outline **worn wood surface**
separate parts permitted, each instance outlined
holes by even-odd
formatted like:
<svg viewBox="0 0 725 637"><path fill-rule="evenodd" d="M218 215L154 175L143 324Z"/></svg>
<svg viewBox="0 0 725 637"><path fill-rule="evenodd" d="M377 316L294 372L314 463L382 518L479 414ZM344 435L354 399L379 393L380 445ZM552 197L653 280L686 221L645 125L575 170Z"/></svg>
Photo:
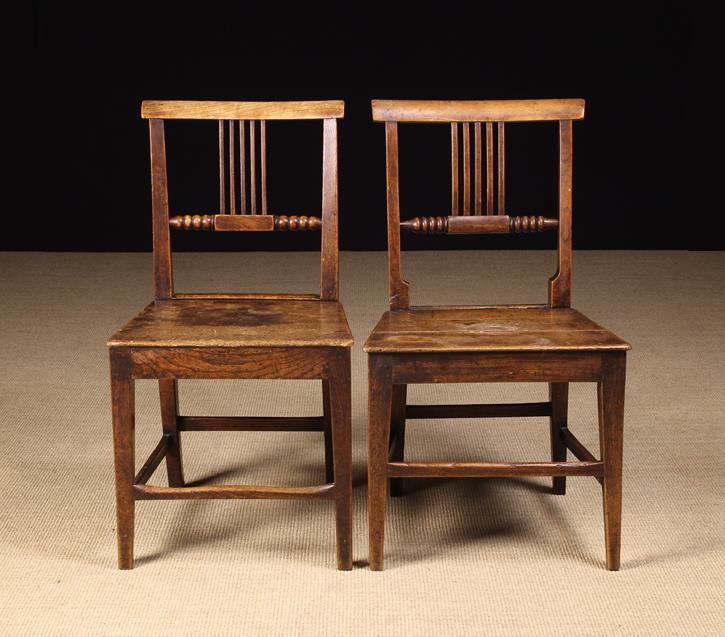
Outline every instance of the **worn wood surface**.
<svg viewBox="0 0 725 637"><path fill-rule="evenodd" d="M180 487L184 485L182 450L181 440L178 427L179 410L178 395L178 382L174 379L159 379L159 386L160 406L161 412L162 428L167 441L166 452L167 474L169 486Z"/></svg>
<svg viewBox="0 0 725 637"><path fill-rule="evenodd" d="M598 386L598 407L601 456L605 466L603 488L604 519L606 550L606 565L609 570L620 570L622 504L623 434L626 360L623 352L606 358L604 372Z"/></svg>
<svg viewBox="0 0 725 637"><path fill-rule="evenodd" d="M303 346L350 347L353 340L342 306L335 302L283 300L170 300L150 304L109 339L108 344L112 346L141 347L147 346L184 347L204 346L212 347L271 346Z"/></svg>
<svg viewBox="0 0 725 637"><path fill-rule="evenodd" d="M479 122L569 120L582 119L584 115L584 99L496 100L372 100L373 120L389 122Z"/></svg>
<svg viewBox="0 0 725 637"><path fill-rule="evenodd" d="M409 287L407 282L402 278L400 240L400 218L398 156L398 136L397 123L389 122L385 124L386 142L387 197L388 243L388 259L389 303L391 309L402 309L409 307ZM454 208L453 214L457 214L457 208Z"/></svg>
<svg viewBox="0 0 725 637"><path fill-rule="evenodd" d="M496 309L442 309L395 311L389 311L384 314L365 343L364 352L404 352L561 351L614 350L630 349L628 343L573 309L554 310L546 308L524 309L511 309L504 306Z"/></svg>
<svg viewBox="0 0 725 637"><path fill-rule="evenodd" d="M170 298L173 294L173 277L171 243L169 225L169 212L167 168L164 125L163 121L155 120L149 122L151 171L152 211L153 245L153 266L155 297L159 299Z"/></svg>
<svg viewBox="0 0 725 637"><path fill-rule="evenodd" d="M550 423L550 436L551 458L553 462L567 461L567 447L563 437L563 432L567 430L568 422L568 383L549 383L549 398L551 406ZM562 476L554 476L552 483L553 494L564 495L566 491L566 478Z"/></svg>
<svg viewBox="0 0 725 637"><path fill-rule="evenodd" d="M135 498L139 500L177 500L200 499L330 499L334 497L335 488L333 484L328 484L316 486L288 487L250 485L207 485L181 488L161 487L142 484L136 484L133 488Z"/></svg>
<svg viewBox="0 0 725 637"><path fill-rule="evenodd" d="M540 232L556 229L558 225L558 219L548 218L542 216L474 215L466 216L426 216L409 218L400 223L401 230L406 232L436 234L495 234Z"/></svg>
<svg viewBox="0 0 725 637"><path fill-rule="evenodd" d="M571 121L561 121L560 126L559 145L560 161L559 184L558 269L554 276L550 279L549 290L549 304L554 308L571 307L572 251L572 188L573 170L572 125Z"/></svg>
<svg viewBox="0 0 725 637"><path fill-rule="evenodd" d="M388 463L387 475L391 477L424 478L441 477L458 478L510 477L519 476L598 476L603 474L603 462L561 462L557 463L545 462L514 462L510 463L498 462L395 462Z"/></svg>
<svg viewBox="0 0 725 637"><path fill-rule="evenodd" d="M225 101L170 101L147 100L142 103L141 116L146 119L181 119L200 120L204 119L219 120L272 120L342 118L344 114L344 102L340 100L318 101L247 102Z"/></svg>

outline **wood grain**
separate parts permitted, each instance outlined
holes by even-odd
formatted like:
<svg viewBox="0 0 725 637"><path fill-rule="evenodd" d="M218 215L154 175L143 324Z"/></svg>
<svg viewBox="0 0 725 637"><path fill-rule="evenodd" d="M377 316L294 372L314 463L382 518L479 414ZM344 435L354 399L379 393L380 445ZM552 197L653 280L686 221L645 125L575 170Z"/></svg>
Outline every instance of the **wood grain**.
<svg viewBox="0 0 725 637"><path fill-rule="evenodd" d="M163 121L149 121L151 168L151 176L153 231L153 263L155 298L160 299L170 298L173 294L173 272L171 246L169 226L169 211L165 138Z"/></svg>
<svg viewBox="0 0 725 637"><path fill-rule="evenodd" d="M584 115L584 99L491 100L372 100L373 120L387 122L475 122L569 120L582 119Z"/></svg>
<svg viewBox="0 0 725 637"><path fill-rule="evenodd" d="M396 123L389 122L385 124L386 140L386 160L388 240L389 304L392 309L403 309L409 306L409 287L407 282L402 278L400 244L400 218L398 156L398 132Z"/></svg>
<svg viewBox="0 0 725 637"><path fill-rule="evenodd" d="M215 485L178 488L162 487L137 484L133 487L135 498L139 500L165 500L210 499L328 499L334 498L336 488L331 484L303 487L288 487L245 485Z"/></svg>
<svg viewBox="0 0 725 637"><path fill-rule="evenodd" d="M168 101L149 100L142 102L141 118L154 119L228 120L232 119L251 120L319 119L328 118L342 118L344 114L344 102L340 100L320 101L247 102L225 101Z"/></svg>
<svg viewBox="0 0 725 637"><path fill-rule="evenodd" d="M306 417L275 417L241 416L230 417L178 416L178 431L185 431L311 431L323 431L324 427L323 418L318 416Z"/></svg>
<svg viewBox="0 0 725 637"><path fill-rule="evenodd" d="M481 122L474 122L474 151L475 193L474 197L475 201L474 214L479 216L482 212L482 139Z"/></svg>
<svg viewBox="0 0 725 637"><path fill-rule="evenodd" d="M108 345L118 347L241 347L245 346L336 347L348 347L352 345L352 336L342 306L335 302L279 300L194 300L188 299L151 303L109 339Z"/></svg>
<svg viewBox="0 0 725 637"><path fill-rule="evenodd" d="M497 142L498 148L497 159L498 175L497 198L497 214L502 215L506 214L505 199L505 124L502 122L498 122Z"/></svg>
<svg viewBox="0 0 725 637"><path fill-rule="evenodd" d="M389 477L420 478L442 477L453 478L484 478L526 476L601 476L603 472L603 462L563 462L559 463L537 462L496 463L486 462L477 463L435 462L426 463L420 462L389 462L388 467L388 473Z"/></svg>
<svg viewBox="0 0 725 637"><path fill-rule="evenodd" d="M459 213L459 128L457 123L451 123L451 215L456 217Z"/></svg>
<svg viewBox="0 0 725 637"><path fill-rule="evenodd" d="M556 308L565 308L571 306L572 248L572 121L561 121L560 126L559 144L560 162L559 185L559 222L558 245L558 268L554 276L550 279L549 290L549 305Z"/></svg>
<svg viewBox="0 0 725 637"><path fill-rule="evenodd" d="M322 228L321 251L321 282L320 299L327 301L336 301L339 296L339 261L338 238L338 158L337 121L333 119L325 119L323 125L323 174L322 197Z"/></svg>
<svg viewBox="0 0 725 637"><path fill-rule="evenodd" d="M546 308L524 309L510 309L505 306L497 309L467 310L434 309L430 310L411 309L406 311L389 311L384 314L363 346L366 352L383 352L536 351L580 351L625 350L631 348L628 343L574 309L556 310Z"/></svg>

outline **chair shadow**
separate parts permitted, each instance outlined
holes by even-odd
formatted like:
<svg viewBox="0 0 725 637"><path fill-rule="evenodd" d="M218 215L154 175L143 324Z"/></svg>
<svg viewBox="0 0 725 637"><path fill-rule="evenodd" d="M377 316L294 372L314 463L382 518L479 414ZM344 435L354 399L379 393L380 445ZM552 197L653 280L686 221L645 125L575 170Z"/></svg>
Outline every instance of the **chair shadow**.
<svg viewBox="0 0 725 637"><path fill-rule="evenodd" d="M511 489L550 496L541 500L546 515L566 537L569 545L583 545L577 530L569 524L560 507L556 503L550 486L529 479L517 477L496 479L464 479L458 478L412 479L403 481L403 497L391 499L393 503L405 501L406 515L413 518L407 520L404 528L415 528L429 524L426 519L436 515L435 507L439 506L429 494L442 489L449 489L456 484L455 498L464 506L474 501L487 502L486 510L499 512L497 520L485 515L466 516L464 524L446 530L443 538L427 551L420 545L400 545L389 554L394 559L387 561L393 569L396 564L424 561L434 557L442 542L452 547L475 543L480 544L482 540L525 538L530 535L531 529L521 519L511 514L504 501L508 496L506 492ZM576 551L584 564L601 569L604 565L604 546L601 555L585 555L580 551ZM572 552L556 548L561 557L572 558Z"/></svg>
<svg viewBox="0 0 725 637"><path fill-rule="evenodd" d="M168 557L172 553L189 548L217 543L252 530L243 526L246 516L242 516L242 525L239 518L230 519L226 524L200 529L201 525L195 523L213 503L207 500L198 501L186 500L166 527L175 531L166 533L163 543L157 550L135 558L136 565L149 564ZM295 557L314 565L320 566L319 554L302 545L296 546L294 542L280 534L276 534L280 537L279 546L270 546L267 550L274 552L283 551L288 555L293 552ZM202 476L186 483L190 487L207 486L233 476L238 476L251 466L246 462L229 468ZM296 471L307 472L311 469L319 469L319 484L325 484L324 470L324 462L303 464L295 466ZM258 531L262 522L265 527L279 528L279 523L270 515L255 519L254 529ZM365 484L365 477L358 474L353 481L354 488ZM334 511L330 508L330 530L334 529ZM263 465L265 460L258 457L254 461L255 466ZM330 555L334 557L335 548L334 539L329 549Z"/></svg>

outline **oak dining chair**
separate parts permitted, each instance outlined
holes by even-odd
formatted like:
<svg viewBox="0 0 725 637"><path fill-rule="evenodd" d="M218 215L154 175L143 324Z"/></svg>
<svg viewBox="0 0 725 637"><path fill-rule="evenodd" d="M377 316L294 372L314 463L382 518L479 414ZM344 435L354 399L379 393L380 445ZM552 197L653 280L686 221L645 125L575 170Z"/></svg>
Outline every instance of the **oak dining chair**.
<svg viewBox="0 0 725 637"><path fill-rule="evenodd" d="M136 500L216 499L321 499L334 501L336 516L337 568L352 569L350 349L353 339L338 295L338 177L337 120L345 114L343 101L271 102L143 101L141 115L149 121L152 187L154 300L109 339L117 515L118 566L122 569L133 568L134 518ZM321 281L319 294L224 294L178 293L174 292L171 231L248 232L286 232L317 231L321 232ZM185 484L180 440L186 431L299 431L324 432L326 480L322 485L287 487L241 485ZM312 417L209 417L179 414L178 379L320 379L324 415ZM273 213L267 197L266 127L276 120L322 120L322 210L313 215ZM214 120L218 121L219 205L217 212L189 213L170 211L166 159L165 120ZM146 461L136 473L134 430L134 382L138 379L159 379L162 437ZM169 486L152 486L148 481L165 458Z"/></svg>
<svg viewBox="0 0 725 637"><path fill-rule="evenodd" d="M626 352L631 345L571 307L572 241L572 122L584 117L584 101L580 100L430 101L373 100L373 120L385 123L387 163L387 202L389 306L364 345L369 367L369 529L370 569L383 570L386 494L401 495L403 478L474 478L520 476L553 476L553 493L564 495L566 476L591 476L602 484L607 568L616 571L620 566L622 443ZM415 307L411 305L409 284L402 277L400 232L444 235L545 232L558 233L558 270L550 279L547 305ZM480 418L548 416L550 424L551 462L413 462L404 460L406 420L424 418ZM505 131L509 123L542 121L558 123L559 167L558 216L513 216L505 203ZM409 122L442 124L451 128L451 210L449 215L420 215L401 219L399 197L398 126ZM413 383L478 383L483 382L548 382L549 401L509 404L407 405L407 385ZM567 415L569 382L597 382L601 459L597 459L569 429ZM569 450L579 461L566 461Z"/></svg>

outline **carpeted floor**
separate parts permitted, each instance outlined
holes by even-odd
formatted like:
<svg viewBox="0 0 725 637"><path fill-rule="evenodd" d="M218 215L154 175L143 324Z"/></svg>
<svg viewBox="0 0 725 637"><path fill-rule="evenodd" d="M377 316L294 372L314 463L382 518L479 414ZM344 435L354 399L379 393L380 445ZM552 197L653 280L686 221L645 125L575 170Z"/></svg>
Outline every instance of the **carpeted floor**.
<svg viewBox="0 0 725 637"><path fill-rule="evenodd" d="M627 252L580 252L575 255L574 306L634 344L628 360L622 571L605 571L600 486L591 478L569 478L566 498L549 495L549 479L432 481L411 483L409 496L390 502L385 572L367 570L366 479L366 362L360 346L386 304L385 253L342 254L342 297L357 342L353 353L354 505L355 570L345 573L335 571L332 504L274 501L141 502L137 506L136 569L117 572L106 338L151 298L151 258L144 254L0 254L0 353L0 635L515 635L723 635L725 630L725 488L725 253ZM544 252L406 253L405 274L412 285L414 303L542 302L555 256ZM311 484L323 481L323 447L320 433L190 433L185 435L186 473L191 480L213 476L221 483ZM548 421L534 420L417 421L409 426L410 459L548 459ZM317 283L318 255L311 254L177 254L177 289L313 291ZM184 413L310 415L321 413L320 383L279 381L181 382L181 407ZM545 399L545 386L456 385L413 387L410 402L474 402ZM161 432L155 383L137 382L137 458L142 462ZM597 450L595 390L585 383L572 387L571 427L586 445ZM163 470L153 480L165 484Z"/></svg>

